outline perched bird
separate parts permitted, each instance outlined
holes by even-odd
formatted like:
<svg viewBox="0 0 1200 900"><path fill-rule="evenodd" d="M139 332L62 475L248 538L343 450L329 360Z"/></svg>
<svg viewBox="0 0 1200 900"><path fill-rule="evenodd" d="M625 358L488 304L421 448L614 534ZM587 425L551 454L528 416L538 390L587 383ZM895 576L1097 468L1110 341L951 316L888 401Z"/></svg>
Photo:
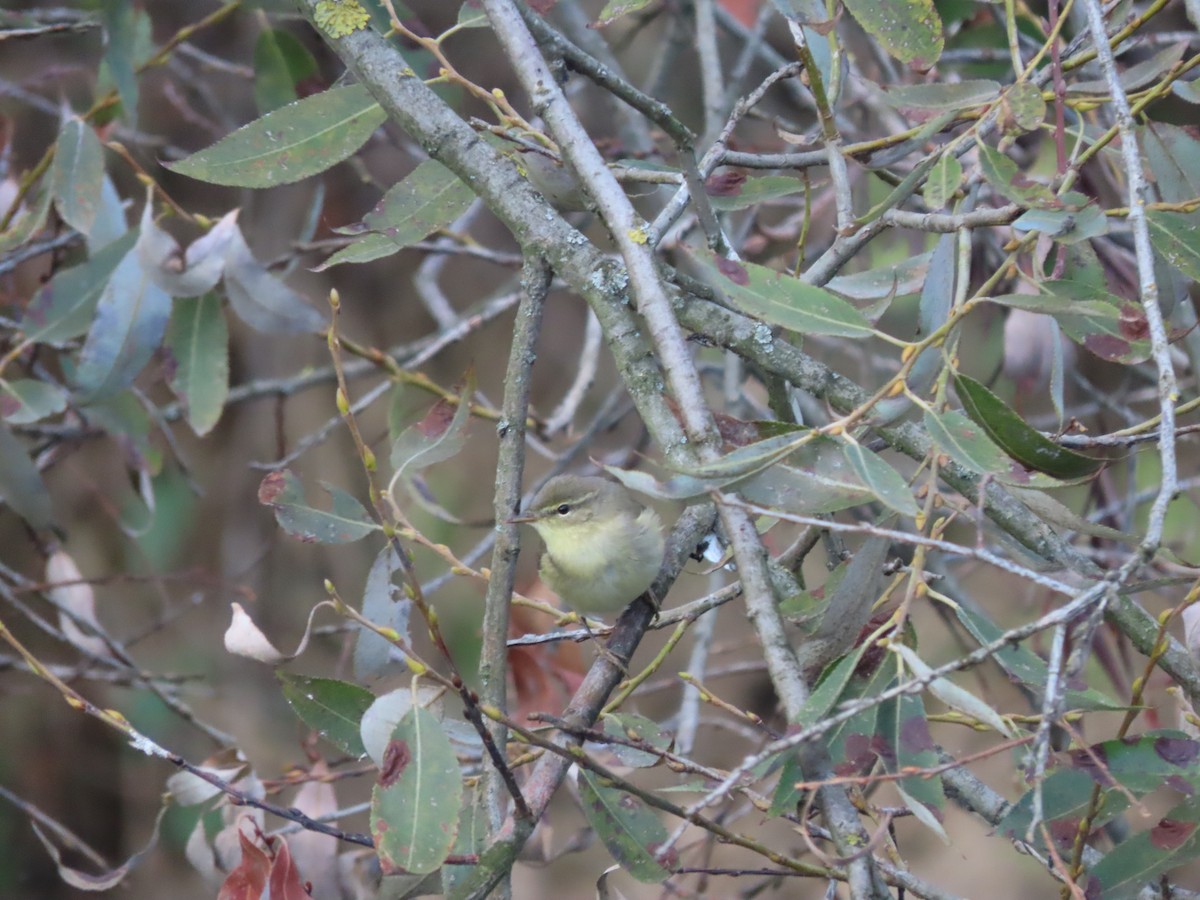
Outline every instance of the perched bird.
<svg viewBox="0 0 1200 900"><path fill-rule="evenodd" d="M659 515L641 503L626 487L598 476L561 475L549 480L535 496L527 512L508 521L530 524L537 530L546 547L539 566L542 579L571 609L584 614L605 614L618 612L650 588L662 564L665 546Z"/></svg>

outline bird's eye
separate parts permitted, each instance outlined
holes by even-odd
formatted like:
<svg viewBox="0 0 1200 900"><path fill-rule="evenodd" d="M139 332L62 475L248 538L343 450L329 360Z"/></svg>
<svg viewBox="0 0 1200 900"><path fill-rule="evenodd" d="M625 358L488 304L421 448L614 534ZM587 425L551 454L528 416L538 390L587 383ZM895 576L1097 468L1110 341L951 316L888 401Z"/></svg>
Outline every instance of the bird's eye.
<svg viewBox="0 0 1200 900"><path fill-rule="evenodd" d="M564 515L568 514L570 510L570 506L564 503L559 505L555 511L560 515Z"/></svg>

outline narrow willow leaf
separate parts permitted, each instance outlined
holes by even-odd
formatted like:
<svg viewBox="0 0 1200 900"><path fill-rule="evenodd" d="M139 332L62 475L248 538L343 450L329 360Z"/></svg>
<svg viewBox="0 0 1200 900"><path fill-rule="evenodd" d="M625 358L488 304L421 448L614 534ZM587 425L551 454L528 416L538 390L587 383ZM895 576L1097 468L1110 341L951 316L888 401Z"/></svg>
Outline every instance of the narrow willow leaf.
<svg viewBox="0 0 1200 900"><path fill-rule="evenodd" d="M919 293L930 271L932 253L928 252L917 255L897 264L884 266L855 273L836 276L827 283L826 288L839 295L857 301L889 299Z"/></svg>
<svg viewBox="0 0 1200 900"><path fill-rule="evenodd" d="M726 296L731 305L763 321L803 334L819 334L859 338L871 335L874 331L861 313L847 302L826 290L806 284L790 275L751 263L729 260L713 252L689 249L688 253L709 285ZM769 343L771 337L768 331L761 339Z"/></svg>
<svg viewBox="0 0 1200 900"><path fill-rule="evenodd" d="M845 5L856 21L894 57L904 63L913 63L922 68L931 68L940 57L944 46L942 22L932 0L852 0Z"/></svg>
<svg viewBox="0 0 1200 900"><path fill-rule="evenodd" d="M1045 437L1027 424L981 383L959 373L954 379L956 390L968 416L985 430L994 442L1016 460L1027 467L1061 479L1081 478L1093 474L1105 465L1105 460L1092 458L1060 446Z"/></svg>
<svg viewBox="0 0 1200 900"><path fill-rule="evenodd" d="M1182 214L1159 210L1151 210L1146 215L1152 243L1157 251L1173 266L1195 281L1200 281L1200 216Z"/></svg>
<svg viewBox="0 0 1200 900"><path fill-rule="evenodd" d="M879 737L878 752L886 770L893 773L909 770L933 769L941 762L929 729L923 701L919 696L903 694L882 703L879 713ZM920 821L936 833L948 844L949 840L941 824L945 798L940 779L912 776L900 779L898 785L903 791L906 801Z"/></svg>
<svg viewBox="0 0 1200 900"><path fill-rule="evenodd" d="M228 396L229 380L228 330L220 300L215 294L210 293L201 297L176 301L168 327L165 344L168 355L169 386L184 405L188 423L197 435L202 436L210 432L219 419Z"/></svg>
<svg viewBox="0 0 1200 900"><path fill-rule="evenodd" d="M963 172L962 165L953 153L943 153L936 165L931 169L923 191L923 196L927 205L934 210L943 208L954 195L962 182Z"/></svg>
<svg viewBox="0 0 1200 900"><path fill-rule="evenodd" d="M728 192L720 193L707 192L710 204L714 209L722 212L742 210L761 203L804 191L804 183L794 177L774 175L746 179Z"/></svg>
<svg viewBox="0 0 1200 900"><path fill-rule="evenodd" d="M1140 306L1123 300L1089 284L1063 280L1051 280L1040 284L1041 294L1009 294L988 298L993 302L1014 308L1053 316L1067 336L1100 358L1126 365L1132 365L1145 361L1151 353L1148 323Z"/></svg>
<svg viewBox="0 0 1200 900"><path fill-rule="evenodd" d="M83 264L59 271L48 283L41 288L27 307L21 323L21 329L27 338L35 342L52 343L71 339L86 333L94 317L97 304L118 265L134 246L138 236L136 231L129 231L119 238L107 244Z"/></svg>
<svg viewBox="0 0 1200 900"><path fill-rule="evenodd" d="M138 86L135 65L135 41L138 31L138 19L145 17L145 13L135 9L132 0L111 0L101 6L105 38L104 63L119 93L123 116L131 125L136 126L138 109Z"/></svg>
<svg viewBox="0 0 1200 900"><path fill-rule="evenodd" d="M390 461L398 476L415 473L427 467L455 456L465 444L471 397L475 389L475 374L471 369L465 380L456 402L452 403L444 398L438 401L421 421L405 429L394 442L391 450Z"/></svg>
<svg viewBox="0 0 1200 900"><path fill-rule="evenodd" d="M171 297L155 284L151 276L140 264L136 246L118 264L99 299L94 317L82 350L75 380L86 402L112 395L129 386L158 349L166 329L171 309Z"/></svg>
<svg viewBox="0 0 1200 900"><path fill-rule="evenodd" d="M5 253L26 243L45 225L51 205L52 191L44 185L38 191L31 202L26 205L24 211L17 213L7 230L0 232L0 253Z"/></svg>
<svg viewBox="0 0 1200 900"><path fill-rule="evenodd" d="M1078 204L1062 209L1030 209L1013 221L1013 228L1019 232L1039 232L1063 244L1076 244L1080 241L1091 240L1109 232L1109 219L1095 203ZM1074 194L1077 199L1082 194Z"/></svg>
<svg viewBox="0 0 1200 900"><path fill-rule="evenodd" d="M283 695L303 722L356 761L365 756L366 752L360 736L360 721L375 699L371 692L357 685L333 679L306 677L279 671L275 674L281 683Z"/></svg>
<svg viewBox="0 0 1200 900"><path fill-rule="evenodd" d="M1061 852L1069 854L1081 819L1090 812L1096 812L1095 827L1101 827L1109 820L1120 815L1129 807L1128 795L1121 791L1108 792L1098 811L1092 807L1095 782L1079 769L1061 768L1049 774L1040 787L1043 819ZM1009 838L1022 841L1027 840L1032 817L1033 802L1035 791L1031 789L1024 794L1006 813L997 825L996 832ZM1045 848L1042 829L1038 828L1035 832L1035 844L1040 847Z"/></svg>
<svg viewBox="0 0 1200 900"><path fill-rule="evenodd" d="M713 462L694 465L679 471L693 478L705 480L738 479L755 473L778 461L815 437L810 429L798 428L793 431L781 433L734 449Z"/></svg>
<svg viewBox="0 0 1200 900"><path fill-rule="evenodd" d="M316 61L306 47L289 32L282 29L268 29L261 33L256 43L254 53L255 86L254 91L257 109L263 115L297 100L296 86L302 81L316 76L318 72Z"/></svg>
<svg viewBox="0 0 1200 900"><path fill-rule="evenodd" d="M1188 44L1184 41L1165 48L1149 58L1130 66L1119 73L1119 83L1125 92L1132 92L1157 80L1169 69L1176 65L1182 58ZM1067 95L1073 97L1083 95L1102 96L1107 97L1111 91L1109 83L1104 80L1081 80L1067 86Z"/></svg>
<svg viewBox="0 0 1200 900"><path fill-rule="evenodd" d="M51 182L56 207L63 220L80 232L87 234L94 223L100 203L104 172L103 149L90 124L74 115L65 120L59 132L51 174Z"/></svg>
<svg viewBox="0 0 1200 900"><path fill-rule="evenodd" d="M993 657L1010 678L1027 688L1037 697L1043 692L1048 678L1048 670L1045 662L1036 654L1023 645L998 648ZM1002 636L1003 630L981 612L960 605L953 608L957 617L980 645L992 644ZM1066 695L1066 710L1119 710L1127 708L1095 689L1089 688L1085 690L1067 690Z"/></svg>
<svg viewBox="0 0 1200 900"><path fill-rule="evenodd" d="M946 678L936 678L928 683L928 690L946 705L990 726L1000 734L1008 738L1016 737L1017 733L1013 726L997 712L977 697ZM932 672L932 668L922 660L912 648L901 644L892 644L891 649L902 657L905 664L915 677L922 679L928 677Z"/></svg>
<svg viewBox="0 0 1200 900"><path fill-rule="evenodd" d="M453 222L468 209L475 196L469 187L445 166L433 160L426 160L400 182L389 189L374 210L364 218L364 225L372 231L386 236L398 247L406 247Z"/></svg>
<svg viewBox="0 0 1200 900"><path fill-rule="evenodd" d="M361 611L364 617L375 624L392 628L402 639L407 640L409 636L409 620L412 608L412 600L406 596L401 585L395 583L394 578L401 573L401 563L394 548L389 544L380 551L369 571L364 589ZM395 644L366 627L360 627L355 646L353 664L355 678L365 682L379 677L386 670Z"/></svg>
<svg viewBox="0 0 1200 900"><path fill-rule="evenodd" d="M639 798L621 789L605 778L580 766L579 773L579 789L583 812L589 823L616 861L636 879L648 883L661 883L668 877L675 864L674 849L669 853L665 868L655 858L655 853L668 837L667 830L656 814Z"/></svg>
<svg viewBox="0 0 1200 900"><path fill-rule="evenodd" d="M1046 185L1030 180L1019 168L1015 162L995 148L981 142L978 146L980 166L984 176L992 187L1009 201L1026 208L1033 207L1055 208L1063 206L1061 202Z"/></svg>
<svg viewBox="0 0 1200 900"><path fill-rule="evenodd" d="M375 233L366 233L333 254L322 263L312 269L316 272L321 272L333 266L343 264L361 264L396 254L402 249L386 235Z"/></svg>
<svg viewBox="0 0 1200 900"><path fill-rule="evenodd" d="M925 427L938 448L963 467L982 474L987 474L1004 484L1042 488L1062 487L1063 482L1027 468L1014 460L993 441L982 427L960 412L953 410L937 413L927 409L924 415Z"/></svg>
<svg viewBox="0 0 1200 900"><path fill-rule="evenodd" d="M462 778L453 748L433 714L416 705L398 722L386 751L378 782L372 792L370 827L384 874L400 873L425 874L436 870L449 853L457 834L462 796Z"/></svg>
<svg viewBox="0 0 1200 900"><path fill-rule="evenodd" d="M258 331L269 334L302 334L324 331L326 317L307 304L302 296L273 275L255 259L240 230L235 228L230 235L225 259L224 280L225 290L231 306L239 318Z"/></svg>
<svg viewBox="0 0 1200 900"><path fill-rule="evenodd" d="M1171 809L1150 828L1128 837L1110 851L1088 871L1087 891L1090 896L1101 896L1108 900L1121 900L1138 896L1143 888L1175 868L1194 861L1200 854L1200 803L1190 797Z"/></svg>
<svg viewBox="0 0 1200 900"><path fill-rule="evenodd" d="M16 379L8 382L0 379L0 416L13 425L28 424L62 412L66 409L68 395L64 389L55 384L34 379Z"/></svg>
<svg viewBox="0 0 1200 900"><path fill-rule="evenodd" d="M26 449L5 423L0 422L0 500L21 517L34 529L46 528L53 523L53 511L50 495L33 460Z"/></svg>
<svg viewBox="0 0 1200 900"><path fill-rule="evenodd" d="M274 509L277 521L289 534L305 542L344 543L357 541L380 527L367 515L366 511L357 500L342 490L323 483L333 498L332 509L328 511L314 509L306 503L302 486L296 476L288 470L269 473L260 484L258 492L259 502Z"/></svg>
<svg viewBox="0 0 1200 900"><path fill-rule="evenodd" d="M906 86L886 87L884 93L889 103L898 107L939 110L963 110L993 102L1000 96L1001 87L998 82L990 80L967 80L959 82L939 82Z"/></svg>
<svg viewBox="0 0 1200 900"><path fill-rule="evenodd" d="M210 147L167 167L178 173L211 183L233 186L261 188L296 182L326 170L354 154L387 117L363 85L333 88L298 101L255 120Z"/></svg>
<svg viewBox="0 0 1200 900"><path fill-rule="evenodd" d="M148 197L140 225L138 246L139 260L160 288L174 297L197 297L213 289L223 274L232 249L242 239L236 223L238 211L234 210L224 216L205 234L190 244L184 253L174 238L156 224L153 218L153 206Z"/></svg>
<svg viewBox="0 0 1200 900"><path fill-rule="evenodd" d="M622 17L645 8L655 0L608 0L592 27L598 28L606 26Z"/></svg>
<svg viewBox="0 0 1200 900"><path fill-rule="evenodd" d="M662 750L668 750L674 741L673 734L655 721L636 713L611 713L604 716L603 727L605 735L622 740L634 740L644 742L650 746ZM624 765L636 768L642 768L656 765L663 760L660 754L615 742L608 747Z"/></svg>
<svg viewBox="0 0 1200 900"><path fill-rule="evenodd" d="M902 515L913 517L919 514L920 510L905 479L899 473L876 454L854 441L846 440L842 448L848 462L874 496L887 506Z"/></svg>
<svg viewBox="0 0 1200 900"><path fill-rule="evenodd" d="M456 838L451 852L457 856L482 855L487 848L488 826L483 790L477 788L468 793L464 800L460 814ZM453 896L456 889L467 880L474 870L475 866L453 865L444 865L441 872L443 893L448 897Z"/></svg>

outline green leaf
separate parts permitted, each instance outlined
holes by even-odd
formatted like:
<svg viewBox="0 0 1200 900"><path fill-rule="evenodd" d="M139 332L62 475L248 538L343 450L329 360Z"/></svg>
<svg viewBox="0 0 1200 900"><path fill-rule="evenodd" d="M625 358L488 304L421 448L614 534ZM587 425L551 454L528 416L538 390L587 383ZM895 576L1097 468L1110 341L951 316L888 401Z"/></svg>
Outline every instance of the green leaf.
<svg viewBox="0 0 1200 900"><path fill-rule="evenodd" d="M988 474L1001 483L1042 488L1062 486L1062 482L1031 470L1016 462L995 443L982 428L960 412L953 410L936 413L927 409L923 418L926 429L937 446L959 465L981 474Z"/></svg>
<svg viewBox="0 0 1200 900"><path fill-rule="evenodd" d="M991 439L1013 458L1027 467L1061 479L1082 478L1095 473L1106 464L1105 460L1091 458L1055 444L1028 425L983 385L968 376L959 374L954 377L956 390L968 416L985 430Z"/></svg>
<svg viewBox="0 0 1200 900"><path fill-rule="evenodd" d="M1126 839L1107 853L1088 873L1088 896L1100 896L1107 900L1122 900L1139 896L1143 888L1171 870L1194 861L1200 854L1200 803L1195 797L1189 797L1169 811L1153 826Z"/></svg>
<svg viewBox="0 0 1200 900"><path fill-rule="evenodd" d="M862 313L841 298L821 288L806 284L790 275L751 263L728 260L710 251L701 251L689 248L688 253L709 285L725 295L730 305L766 322L803 334L818 334L859 338L869 336L875 332ZM771 339L769 332L764 334L762 340L769 343Z"/></svg>
<svg viewBox="0 0 1200 900"><path fill-rule="evenodd" d="M605 734L618 739L642 741L655 748L663 750L669 749L674 739L673 734L654 721L636 713L610 713L603 717L603 729ZM621 743L612 743L608 747L624 765L635 768L651 767L657 764L663 759L659 754L629 746Z"/></svg>
<svg viewBox="0 0 1200 900"><path fill-rule="evenodd" d="M746 209L764 202L804 191L804 184L800 180L789 176L772 175L746 179L733 187L728 192L714 193L706 190L710 204L716 211L725 212Z"/></svg>
<svg viewBox="0 0 1200 900"><path fill-rule="evenodd" d="M77 230L85 234L90 231L97 214L104 175L103 149L91 126L75 115L63 122L58 136L50 179L56 207L62 219Z"/></svg>
<svg viewBox="0 0 1200 900"><path fill-rule="evenodd" d="M920 511L907 482L899 473L876 454L855 441L846 439L843 443L842 450L848 462L874 496L887 506L904 516L916 517Z"/></svg>
<svg viewBox="0 0 1200 900"><path fill-rule="evenodd" d="M1014 84L1006 90L1001 100L1001 121L1006 131L1011 134L1019 134L1036 130L1044 120L1046 111L1046 103L1039 88L1030 82L1022 81Z"/></svg>
<svg viewBox="0 0 1200 900"><path fill-rule="evenodd" d="M932 0L850 0L845 6L866 32L877 40L889 54L904 63L913 63L923 69L932 67L940 57L944 46L942 23Z"/></svg>
<svg viewBox="0 0 1200 900"><path fill-rule="evenodd" d="M304 45L289 32L281 29L268 29L261 33L256 43L254 52L255 92L256 107L263 115L297 100L296 87L298 83L317 74L316 61Z"/></svg>
<svg viewBox="0 0 1200 900"><path fill-rule="evenodd" d="M994 189L1008 200L1023 207L1042 207L1055 208L1063 206L1061 202L1048 186L1031 180L1019 168L1015 162L998 150L980 141L978 145L981 169L987 181Z"/></svg>
<svg viewBox="0 0 1200 900"><path fill-rule="evenodd" d="M902 694L883 703L879 711L878 752L886 770L891 773L916 769L931 769L939 765L940 760L929 729L923 701L918 695ZM911 776L900 779L897 784L907 804L917 818L949 844L949 840L941 824L945 800L941 779Z"/></svg>
<svg viewBox="0 0 1200 900"><path fill-rule="evenodd" d="M608 0L592 27L597 28L606 26L624 16L643 9L655 0Z"/></svg>
<svg viewBox="0 0 1200 900"><path fill-rule="evenodd" d="M668 853L667 868L655 860L655 852L668 838L667 830L656 814L639 798L621 789L605 778L584 767L579 767L579 788L582 807L586 819L616 861L637 880L648 883L661 883L670 876L670 871L675 865L675 854L673 849Z"/></svg>
<svg viewBox="0 0 1200 900"><path fill-rule="evenodd" d="M433 160L425 160L403 180L389 189L375 209L364 218L364 224L372 231L385 235L398 247L406 247L421 240L431 233L447 226L465 212L476 197L467 185L443 165Z"/></svg>
<svg viewBox="0 0 1200 900"><path fill-rule="evenodd" d="M213 145L181 161L167 165L172 171L211 183L232 186L261 188L296 182L324 171L349 157L358 150L387 116L362 84L334 88L298 101L255 120Z"/></svg>
<svg viewBox="0 0 1200 900"><path fill-rule="evenodd" d="M406 873L425 874L437 869L449 853L456 839L462 795L462 780L453 748L434 715L422 707L413 706L398 723L386 751L378 782L372 792L370 826L384 874Z"/></svg>
<svg viewBox="0 0 1200 900"><path fill-rule="evenodd" d="M277 521L282 528L294 537L306 542L333 543L354 542L377 530L379 526L371 519L358 501L341 489L322 483L333 499L331 511L318 510L306 504L302 486L294 474L287 469L269 473L261 482L258 491L259 502L274 509Z"/></svg>
<svg viewBox="0 0 1200 900"><path fill-rule="evenodd" d="M151 275L141 266L136 245L119 262L101 295L81 353L75 380L81 391L85 402L109 396L129 386L151 358L161 343L171 311L171 297L155 284Z"/></svg>
<svg viewBox="0 0 1200 900"><path fill-rule="evenodd" d="M35 529L45 528L53 524L53 511L50 495L33 460L26 449L5 423L0 422L0 499Z"/></svg>
<svg viewBox="0 0 1200 900"><path fill-rule="evenodd" d="M1079 822L1090 807L1094 782L1084 772L1074 769L1060 769L1048 775L1042 786L1043 815L1044 821L1060 852L1069 854L1077 834ZM997 833L1014 840L1026 840L1032 814L1034 791L1030 790L1013 805L997 825ZM1097 820L1093 824L1099 827L1128 807L1128 799L1120 791L1108 792ZM1035 844L1044 849L1043 836L1039 828L1035 834Z"/></svg>
<svg viewBox="0 0 1200 900"><path fill-rule="evenodd" d="M130 124L136 127L138 110L138 87L134 59L137 30L137 19L145 15L135 10L132 0L110 0L101 6L105 38L104 63L120 96L123 115Z"/></svg>
<svg viewBox="0 0 1200 900"><path fill-rule="evenodd" d="M220 418L229 389L228 331L220 300L215 294L210 293L198 298L176 301L168 327L165 343L169 356L169 385L184 406L188 423L199 437L209 433Z"/></svg>
<svg viewBox="0 0 1200 900"><path fill-rule="evenodd" d="M1026 647L1019 645L999 648L992 657L1011 679L1027 688L1036 697L1043 693L1049 677L1047 665L1044 660ZM953 612L980 645L992 644L1002 636L1003 630L981 612L972 610L962 605L956 605ZM1120 710L1128 707L1111 699L1096 689L1090 688L1083 690L1066 690L1066 710Z"/></svg>
<svg viewBox="0 0 1200 900"><path fill-rule="evenodd" d="M963 173L962 165L953 153L943 153L930 172L923 191L923 196L927 205L934 210L943 208L954 195L962 181Z"/></svg>
<svg viewBox="0 0 1200 900"><path fill-rule="evenodd" d="M343 264L359 264L369 262L396 254L402 249L390 238L385 235L376 233L365 233L347 246L339 250L312 270L316 272L324 271L333 266Z"/></svg>
<svg viewBox="0 0 1200 900"><path fill-rule="evenodd" d="M475 389L475 375L472 369L466 377L456 403L441 398L421 421L408 427L398 437L391 448L390 461L398 476L414 473L432 465L451 458L459 453L465 444L471 397Z"/></svg>
<svg viewBox="0 0 1200 900"><path fill-rule="evenodd" d="M938 110L963 110L993 102L1000 96L1001 86L998 82L990 80L966 80L958 82L941 82L904 86L887 87L884 92L888 102L897 107Z"/></svg>
<svg viewBox="0 0 1200 900"><path fill-rule="evenodd" d="M305 677L277 670L276 674L281 683L283 695L302 721L349 756L357 760L367 755L360 735L359 724L363 715L373 702L374 697L371 692L357 685L333 679Z"/></svg>
<svg viewBox="0 0 1200 900"><path fill-rule="evenodd" d="M401 572L401 563L394 548L389 544L379 552L369 571L364 589L361 611L365 618L378 625L392 627L403 639L409 637L409 619L413 602L405 594L403 588L392 579ZM365 627L360 627L353 656L353 669L356 680L365 681L379 677L384 671L389 661L394 643Z"/></svg>
<svg viewBox="0 0 1200 900"><path fill-rule="evenodd" d="M16 214L6 231L0 233L0 253L5 253L26 243L44 226L48 216L53 192L44 185L38 191L31 202L26 205L25 212ZM5 214L0 210L0 215Z"/></svg>
<svg viewBox="0 0 1200 900"><path fill-rule="evenodd" d="M1200 216L1182 214L1159 210L1151 210L1146 215L1152 243L1157 251L1173 266L1195 281L1200 281Z"/></svg>
<svg viewBox="0 0 1200 900"><path fill-rule="evenodd" d="M66 409L68 396L66 391L56 384L32 379L16 379L8 382L0 379L0 413L7 422L15 425L32 423L62 412Z"/></svg>
<svg viewBox="0 0 1200 900"><path fill-rule="evenodd" d="M482 8L480 0L464 0L460 6L456 25L461 28L487 27L489 23L485 12Z"/></svg>
<svg viewBox="0 0 1200 900"><path fill-rule="evenodd" d="M30 341L52 343L71 339L86 333L95 313L96 306L117 266L133 247L137 238L137 232L128 232L120 238L104 247L85 263L60 271L35 294L25 311L21 324L21 330Z"/></svg>
<svg viewBox="0 0 1200 900"><path fill-rule="evenodd" d="M488 824L482 789L477 787L465 798L460 813L457 832L452 853L459 856L482 855L487 848L488 836ZM444 865L441 872L443 893L448 897L453 896L456 889L462 884L466 882L476 867L468 865Z"/></svg>
<svg viewBox="0 0 1200 900"><path fill-rule="evenodd" d="M1040 208L1028 210L1011 224L1016 231L1039 231L1061 243L1069 244L1087 240L1104 235L1108 230L1107 217L1102 209L1095 204L1077 205L1075 201L1082 196L1073 192L1063 198L1070 198L1072 205L1059 209Z"/></svg>
<svg viewBox="0 0 1200 900"><path fill-rule="evenodd" d="M697 464L679 471L694 478L705 480L729 481L753 474L775 463L816 437L810 428L795 428L731 450L713 462Z"/></svg>
<svg viewBox="0 0 1200 900"><path fill-rule="evenodd" d="M1089 284L1063 280L1054 280L1041 283L1042 294L1013 294L990 298L995 303L1054 316L1063 331L1074 341L1101 358L1124 365L1138 364L1149 358L1151 349L1145 315L1140 306L1121 299Z"/></svg>

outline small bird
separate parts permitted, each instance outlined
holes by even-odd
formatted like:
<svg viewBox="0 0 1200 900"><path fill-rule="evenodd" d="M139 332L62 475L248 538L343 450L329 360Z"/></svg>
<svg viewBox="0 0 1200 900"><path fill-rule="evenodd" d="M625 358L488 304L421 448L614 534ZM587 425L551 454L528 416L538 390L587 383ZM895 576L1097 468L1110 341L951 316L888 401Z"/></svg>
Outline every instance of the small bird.
<svg viewBox="0 0 1200 900"><path fill-rule="evenodd" d="M546 546L540 565L541 578L571 608L583 614L605 614L618 612L649 589L661 566L665 548L661 522L655 511L645 506L624 486L597 476L560 475L547 482L532 501L526 514L512 518L509 522L530 524L536 529Z"/></svg>

